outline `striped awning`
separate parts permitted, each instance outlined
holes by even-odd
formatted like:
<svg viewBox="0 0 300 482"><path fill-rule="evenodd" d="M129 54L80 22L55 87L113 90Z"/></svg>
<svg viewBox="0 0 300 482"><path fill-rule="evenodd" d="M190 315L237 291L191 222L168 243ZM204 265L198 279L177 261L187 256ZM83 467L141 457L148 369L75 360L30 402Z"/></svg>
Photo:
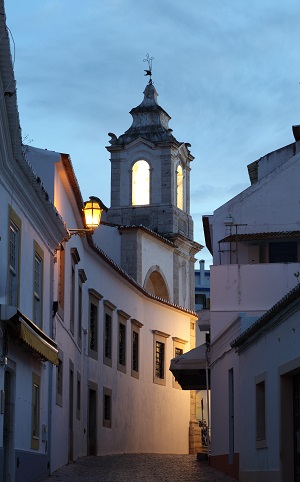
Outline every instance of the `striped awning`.
<svg viewBox="0 0 300 482"><path fill-rule="evenodd" d="M53 365L58 365L58 352L56 343L37 326L16 308L8 305L0 305L0 319L7 322L8 334L15 339L19 339L21 343L23 343L33 351L34 355L46 361L50 361Z"/></svg>

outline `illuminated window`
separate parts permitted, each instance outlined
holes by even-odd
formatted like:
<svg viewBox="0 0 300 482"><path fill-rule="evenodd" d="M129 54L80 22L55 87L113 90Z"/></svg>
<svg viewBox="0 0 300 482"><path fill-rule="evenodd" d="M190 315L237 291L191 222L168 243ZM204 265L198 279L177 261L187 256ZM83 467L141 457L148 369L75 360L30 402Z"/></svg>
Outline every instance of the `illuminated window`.
<svg viewBox="0 0 300 482"><path fill-rule="evenodd" d="M176 178L177 186L177 207L182 210L184 209L184 191L183 186L184 188L183 178L184 178L183 174L183 170L181 165L179 164L177 168Z"/></svg>
<svg viewBox="0 0 300 482"><path fill-rule="evenodd" d="M132 205L148 205L150 202L150 167L148 163L143 160L139 160L133 165L132 172Z"/></svg>

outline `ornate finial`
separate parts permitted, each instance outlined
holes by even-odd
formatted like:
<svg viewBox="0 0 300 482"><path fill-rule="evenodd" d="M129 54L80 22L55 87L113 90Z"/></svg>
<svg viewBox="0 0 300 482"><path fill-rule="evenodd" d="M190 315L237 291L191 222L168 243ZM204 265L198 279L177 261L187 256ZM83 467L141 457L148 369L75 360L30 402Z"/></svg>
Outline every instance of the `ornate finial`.
<svg viewBox="0 0 300 482"><path fill-rule="evenodd" d="M146 76L150 76L149 84L152 84L152 62L154 59L152 56L151 58L147 52L146 59L142 60L145 62L148 62L148 70L143 70L146 72L145 75Z"/></svg>

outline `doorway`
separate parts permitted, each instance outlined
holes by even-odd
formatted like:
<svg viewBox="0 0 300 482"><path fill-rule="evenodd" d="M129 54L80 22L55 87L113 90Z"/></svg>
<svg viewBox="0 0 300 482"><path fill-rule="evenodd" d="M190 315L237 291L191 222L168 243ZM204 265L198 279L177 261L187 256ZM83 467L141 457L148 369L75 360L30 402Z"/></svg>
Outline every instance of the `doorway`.
<svg viewBox="0 0 300 482"><path fill-rule="evenodd" d="M293 416L294 438L294 482L300 482L300 375L298 374L293 377Z"/></svg>
<svg viewBox="0 0 300 482"><path fill-rule="evenodd" d="M13 482L15 479L14 468L15 470L14 457L14 410L15 406L14 401L14 374L10 370L6 369L4 377L4 391L1 402L2 404L2 410L4 410L3 433L3 449L4 453L3 468L3 480L7 482Z"/></svg>
<svg viewBox="0 0 300 482"><path fill-rule="evenodd" d="M73 405L74 387L74 373L73 364L74 363L70 362L69 381L69 441L68 458L69 462L72 462L74 458L73 451L73 415L74 409Z"/></svg>
<svg viewBox="0 0 300 482"><path fill-rule="evenodd" d="M88 455L97 455L97 392L95 389L89 388L88 399Z"/></svg>

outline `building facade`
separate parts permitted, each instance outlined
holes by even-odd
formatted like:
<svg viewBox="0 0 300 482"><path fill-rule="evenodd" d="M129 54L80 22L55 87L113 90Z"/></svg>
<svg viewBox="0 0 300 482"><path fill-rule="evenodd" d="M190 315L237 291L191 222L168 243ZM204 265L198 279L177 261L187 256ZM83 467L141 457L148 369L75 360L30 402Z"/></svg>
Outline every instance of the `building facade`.
<svg viewBox="0 0 300 482"><path fill-rule="evenodd" d="M177 142L170 132L167 123L169 117L157 103L157 95L152 82L146 86L144 103L133 111L134 123L128 132L118 138L111 135L112 200L110 209L103 207L103 222L94 233L86 233L82 210L84 203L69 155L22 145L12 65L2 1L1 27L3 31L0 62L1 82L1 201L1 269L0 292L1 364L5 370L0 372L1 407L0 420L0 470L4 481L33 482L80 456L131 452L186 453L196 450L199 431L195 416L195 396L182 390L168 368L170 360L195 346L197 316L194 310L194 255L202 247L193 241L192 220L189 213L189 179L191 156L187 144ZM137 187L142 182L147 194L142 198Z"/></svg>
<svg viewBox="0 0 300 482"><path fill-rule="evenodd" d="M213 216L205 216L203 220L207 247L212 251L214 264L211 268L211 349L210 354L212 431L211 448L211 463L242 481L259 480L291 480L286 471L287 464L283 459L282 437L283 423L278 415L285 400L281 388L275 405L272 398L280 381L275 381L275 372L279 374L285 364L292 366L297 358L297 347L294 352L289 348L288 333L294 321L289 320L268 334L239 354L232 342L237 339L284 296L296 286L300 263L298 207L300 200L297 182L300 171L300 162L298 128L294 127L295 142L265 156L248 166L251 186L215 211ZM254 391L266 396L266 427L267 443L260 443L260 431L250 425L255 419L255 411L260 410ZM275 349L273 337L276 333L282 342ZM265 373L269 373L268 383L264 378ZM290 454L294 453L293 446L289 446ZM292 454L288 462L296 460ZM289 441L294 437L290 432Z"/></svg>
<svg viewBox="0 0 300 482"><path fill-rule="evenodd" d="M23 156L21 134L16 99L16 88L10 52L8 32L6 28L3 1L0 5L0 28L1 34L0 51L0 196L1 200L0 207L0 348L0 479L4 481L32 481L32 466L37 480L48 473L50 461L49 454L51 420L51 377L58 364L58 348L53 336L52 315L53 291L53 267L54 251L60 240L67 235L63 222L45 190L41 182Z"/></svg>

